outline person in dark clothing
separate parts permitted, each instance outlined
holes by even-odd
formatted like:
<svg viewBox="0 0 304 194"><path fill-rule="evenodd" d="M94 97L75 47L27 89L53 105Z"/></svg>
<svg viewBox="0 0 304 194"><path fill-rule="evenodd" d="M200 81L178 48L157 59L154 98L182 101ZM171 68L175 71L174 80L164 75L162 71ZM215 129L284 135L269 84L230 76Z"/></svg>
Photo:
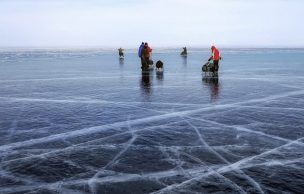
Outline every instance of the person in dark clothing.
<svg viewBox="0 0 304 194"><path fill-rule="evenodd" d="M183 47L183 50L180 55L183 56L187 56L187 48L185 47Z"/></svg>
<svg viewBox="0 0 304 194"><path fill-rule="evenodd" d="M124 57L123 49L121 48L119 48L118 51L119 51L119 55L120 57Z"/></svg>

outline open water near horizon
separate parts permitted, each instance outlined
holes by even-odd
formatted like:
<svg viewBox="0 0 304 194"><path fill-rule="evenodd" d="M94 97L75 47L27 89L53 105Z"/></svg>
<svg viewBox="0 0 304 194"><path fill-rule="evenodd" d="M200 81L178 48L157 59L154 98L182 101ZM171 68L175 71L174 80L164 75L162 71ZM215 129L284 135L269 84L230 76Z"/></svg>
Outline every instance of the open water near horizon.
<svg viewBox="0 0 304 194"><path fill-rule="evenodd" d="M157 74L155 70L142 74L140 67L140 61L135 50L126 50L124 60L119 60L117 51L97 49L69 50L9 50L1 49L0 57L0 193L119 193L186 193L304 193L304 49L221 49L223 60L220 64L220 70L218 78L205 77L200 70L210 54L210 49L189 49L187 58L179 57L180 49L170 49L154 50L152 57L153 61L162 60L164 64L164 74Z"/></svg>

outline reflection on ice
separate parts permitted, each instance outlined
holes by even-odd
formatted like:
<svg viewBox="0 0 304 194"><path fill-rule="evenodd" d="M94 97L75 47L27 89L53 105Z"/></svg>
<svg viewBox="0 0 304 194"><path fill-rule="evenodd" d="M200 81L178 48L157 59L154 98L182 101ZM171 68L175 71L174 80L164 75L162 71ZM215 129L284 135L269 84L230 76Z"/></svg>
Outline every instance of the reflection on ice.
<svg viewBox="0 0 304 194"><path fill-rule="evenodd" d="M124 58L119 58L119 64L120 66L124 65Z"/></svg>
<svg viewBox="0 0 304 194"><path fill-rule="evenodd" d="M152 72L148 71L149 72L142 72L141 82L140 83L142 93L141 91L141 93L146 101L147 100L148 100L152 93L153 88L152 87Z"/></svg>
<svg viewBox="0 0 304 194"><path fill-rule="evenodd" d="M182 63L185 67L187 64L187 56L181 56L182 60Z"/></svg>
<svg viewBox="0 0 304 194"><path fill-rule="evenodd" d="M203 83L207 86L208 86L210 91L211 97L211 101L216 101L218 98L220 91L220 85L218 76L214 77L212 77L204 76L202 79Z"/></svg>
<svg viewBox="0 0 304 194"><path fill-rule="evenodd" d="M246 50L228 50L221 68L220 77L201 77L201 54L209 55L209 50L192 52L185 60L180 58L178 50L174 51L154 53L153 58L164 60L165 70L162 75L152 71L142 73L136 53L130 54L118 65L116 53L96 51L80 53L40 52L27 55L23 53L6 53L9 60L0 65L6 67L0 73L0 193L180 193L303 193L304 161L304 112L303 67L297 63L288 63L294 71L286 71L284 60L296 57L304 60L303 56L296 51L271 51L272 54L280 53L280 60L273 58L267 62L267 72L262 61L267 60L262 52ZM248 65L240 56L251 57ZM22 58L21 63L13 59Z"/></svg>
<svg viewBox="0 0 304 194"><path fill-rule="evenodd" d="M164 77L164 72L156 72L156 76L159 81L163 81Z"/></svg>

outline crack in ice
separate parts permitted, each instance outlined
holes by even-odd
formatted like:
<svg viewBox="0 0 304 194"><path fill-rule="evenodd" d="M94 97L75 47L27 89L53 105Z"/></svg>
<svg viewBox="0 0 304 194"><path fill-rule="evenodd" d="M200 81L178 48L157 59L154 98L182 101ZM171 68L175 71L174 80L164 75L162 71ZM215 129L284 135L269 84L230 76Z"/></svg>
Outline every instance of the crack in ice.
<svg viewBox="0 0 304 194"><path fill-rule="evenodd" d="M191 110L176 112L165 114L143 118L131 120L129 124L135 125L150 122L158 121L177 117L181 117L205 111L230 108L239 105L250 103L265 102L265 101L284 97L301 94L304 94L304 90L300 90L302 91L289 92L282 94L275 95L263 98L249 100L247 101L235 103L221 105L217 105ZM0 146L0 151L5 151L21 147L32 145L39 143L43 143L67 137L75 137L80 136L86 134L90 134L95 133L100 131L117 127L123 127L128 121L122 121L120 122L87 128L72 131L59 134L51 135L46 137L28 140L27 141L19 142L14 143Z"/></svg>
<svg viewBox="0 0 304 194"><path fill-rule="evenodd" d="M273 152L281 148L283 148L289 146L293 144L298 144L296 143L304 139L304 137L303 137L291 142L275 148L259 154L257 155L245 158L239 161L226 166L220 168L216 170L216 171L220 173L224 173L232 171L238 169L242 169L242 166L240 165L245 165L250 161L257 158ZM172 185L164 188L154 193L166 193L173 189L178 189L176 188L182 187L188 184L191 184L191 182L204 178L208 177L213 174L214 174L214 172L211 172L204 174L185 181L176 185Z"/></svg>
<svg viewBox="0 0 304 194"><path fill-rule="evenodd" d="M186 121L195 131L203 145L205 145L208 150L209 148L209 152L210 151L225 163L229 165L231 165L231 163L223 157L211 147L209 145L204 139L199 131L196 126L192 125L189 121ZM253 185L259 192L263 194L264 192L258 183L253 179L242 171L240 170L235 170L238 172L242 175L253 184Z"/></svg>

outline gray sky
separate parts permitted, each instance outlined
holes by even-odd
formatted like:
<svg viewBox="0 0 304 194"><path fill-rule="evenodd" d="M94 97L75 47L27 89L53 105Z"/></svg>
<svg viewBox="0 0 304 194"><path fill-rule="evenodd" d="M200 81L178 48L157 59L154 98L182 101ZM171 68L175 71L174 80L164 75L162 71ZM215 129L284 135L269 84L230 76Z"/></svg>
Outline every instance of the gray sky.
<svg viewBox="0 0 304 194"><path fill-rule="evenodd" d="M152 47L198 46L207 46L214 44L225 47L304 47L304 27L303 23L304 15L304 0L81 0L0 0L0 47L20 46L25 47L71 47L78 46L101 47L137 47L141 41L148 41Z"/></svg>

